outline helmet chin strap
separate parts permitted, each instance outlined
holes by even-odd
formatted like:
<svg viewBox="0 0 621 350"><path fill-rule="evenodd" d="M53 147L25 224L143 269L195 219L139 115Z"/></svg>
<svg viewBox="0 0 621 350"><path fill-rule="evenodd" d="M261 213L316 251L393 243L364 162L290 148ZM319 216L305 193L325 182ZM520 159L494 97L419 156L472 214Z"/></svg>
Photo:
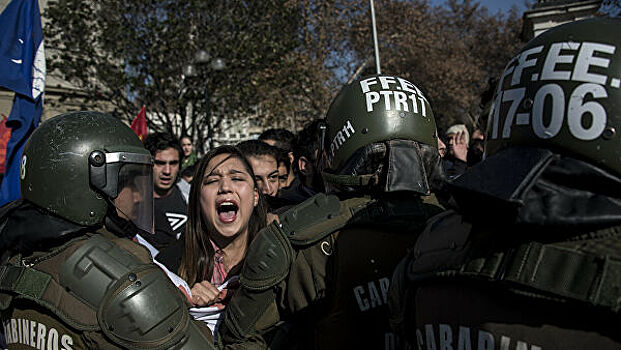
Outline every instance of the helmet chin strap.
<svg viewBox="0 0 621 350"><path fill-rule="evenodd" d="M429 195L431 192L428 180L428 174L421 154L421 150L420 146L417 142L408 140L392 140L387 142L388 148L388 165L386 172L386 183L384 191L389 192L405 191L414 192L420 195Z"/></svg>
<svg viewBox="0 0 621 350"><path fill-rule="evenodd" d="M136 236L134 235L139 234L143 236L152 234L142 229L141 229L130 220L125 219L119 216L117 210L118 210L112 201L107 200L109 205L107 213L104 219L104 225L107 230L111 232L120 237L126 237L130 238Z"/></svg>
<svg viewBox="0 0 621 350"><path fill-rule="evenodd" d="M335 185L348 186L370 186L378 183L379 179L379 174L357 175L339 175L323 172L322 176L325 181Z"/></svg>
<svg viewBox="0 0 621 350"><path fill-rule="evenodd" d="M380 190L385 193L406 191L415 193L419 195L427 195L431 193L428 177L428 173L424 163L420 146L417 142L409 140L391 140L381 144L368 145L353 155L359 159L351 159L348 163L356 164L348 172L349 174L335 174L323 171L322 176L326 184L333 185L327 187L343 189L351 188L358 189L365 187L379 189L378 185L384 187ZM374 154L378 154L379 150L384 153L383 160L376 160L384 163L384 167L378 164L374 173L359 175L355 174L358 168L367 166L366 162Z"/></svg>

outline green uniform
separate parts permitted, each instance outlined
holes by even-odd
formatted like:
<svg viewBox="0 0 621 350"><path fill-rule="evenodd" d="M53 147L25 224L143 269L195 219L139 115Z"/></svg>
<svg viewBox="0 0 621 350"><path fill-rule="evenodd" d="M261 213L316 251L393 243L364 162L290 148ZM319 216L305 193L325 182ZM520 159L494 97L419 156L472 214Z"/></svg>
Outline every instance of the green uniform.
<svg viewBox="0 0 621 350"><path fill-rule="evenodd" d="M486 350L621 349L621 186L621 140L619 136L621 93L618 73L621 69L621 18L597 17L559 25L536 36L506 66L499 79L489 115L484 159L451 183L453 197L459 206L459 213L446 213L432 220L408 256L395 271L390 293L390 304L395 327L411 348L430 349Z"/></svg>
<svg viewBox="0 0 621 350"><path fill-rule="evenodd" d="M274 348L372 348L377 349L392 348L395 341L387 321L387 295L390 277L396 264L419 234L427 219L442 210L431 195L426 202L416 196L398 199L374 199L359 197L340 200L335 196L319 194L280 216L280 224L274 223L260 233L251 246L241 277L242 287L233 298L219 331L219 342L229 347L265 347L264 341Z"/></svg>
<svg viewBox="0 0 621 350"><path fill-rule="evenodd" d="M85 111L61 114L41 124L32 134L24 147L21 162L21 199L0 208L0 320L8 349L73 349L96 348L159 349L213 349L211 332L202 324L194 322L188 312L188 301L161 269L151 261L151 257L144 248L122 237L151 234L153 227L153 159L131 129L114 117L96 112Z"/></svg>
<svg viewBox="0 0 621 350"><path fill-rule="evenodd" d="M41 212L31 206L24 206L3 222L2 243L14 242L13 246L24 253L13 253L0 267L0 317L8 349L76 349L97 348L108 349L127 348L132 349L213 348L210 330L203 324L192 320L186 309L190 306L183 294L170 282L161 269L152 263L150 255L145 248L127 239L118 237L103 229L96 231L75 225ZM59 238L58 233L31 235L35 231L53 231L57 229L66 233ZM21 238L35 236L35 239Z"/></svg>
<svg viewBox="0 0 621 350"><path fill-rule="evenodd" d="M461 212L445 212L432 219L409 255L395 271L390 297L392 321L397 331L411 348L426 349L500 349L504 350L597 349L621 349L621 239L621 207L619 203L621 180L603 172L588 163L559 156L545 150L527 150L515 148L482 163L487 169L476 168L464 174L454 185L454 193ZM511 170L518 176L527 168L529 175L514 184L506 177L499 178L502 171L497 165L505 164L510 159L517 165ZM482 181L484 174L498 174L498 179ZM537 160L528 165L526 157Z"/></svg>
<svg viewBox="0 0 621 350"><path fill-rule="evenodd" d="M433 185L441 178L435 121L430 105L420 89L403 78L377 74L346 85L332 102L325 119L318 128L320 162L315 165L321 172L327 192L340 195L317 194L279 216L279 223L274 222L261 231L249 247L240 278L241 288L232 298L218 332L218 345L231 348L301 348L342 349L349 348L392 349L398 344L388 325L387 295L393 269L422 230L429 218L443 210L431 192Z"/></svg>

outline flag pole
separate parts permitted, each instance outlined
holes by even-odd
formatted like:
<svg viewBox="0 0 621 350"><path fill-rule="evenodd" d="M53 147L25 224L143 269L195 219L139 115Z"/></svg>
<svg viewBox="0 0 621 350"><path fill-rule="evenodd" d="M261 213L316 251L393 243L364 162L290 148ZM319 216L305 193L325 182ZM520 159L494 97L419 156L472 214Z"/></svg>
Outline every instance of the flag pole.
<svg viewBox="0 0 621 350"><path fill-rule="evenodd" d="M370 1L370 5L371 19L373 35L374 45L375 57L376 67L376 71L378 75L381 74L379 51L377 33L377 32L374 7L374 0L368 0Z"/></svg>

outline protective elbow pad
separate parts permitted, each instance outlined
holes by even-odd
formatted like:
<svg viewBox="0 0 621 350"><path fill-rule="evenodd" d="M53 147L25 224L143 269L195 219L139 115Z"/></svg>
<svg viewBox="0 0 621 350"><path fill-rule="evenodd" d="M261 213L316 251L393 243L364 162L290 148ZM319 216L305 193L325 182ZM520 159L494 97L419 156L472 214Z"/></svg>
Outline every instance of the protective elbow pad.
<svg viewBox="0 0 621 350"><path fill-rule="evenodd" d="M241 285L249 290L258 291L264 290L276 285L287 276L292 260L293 249L281 229L281 224L274 222L259 233L259 234L252 242L245 261L240 278Z"/></svg>
<svg viewBox="0 0 621 350"><path fill-rule="evenodd" d="M95 236L73 254L64 264L61 275L61 283L66 286L77 296L84 300L97 310L97 319L103 333L116 344L128 349L211 348L211 340L194 325L183 297L160 268L153 264L142 263L136 257L102 237Z"/></svg>
<svg viewBox="0 0 621 350"><path fill-rule="evenodd" d="M98 311L98 319L103 332L117 343L129 348L167 348L182 341L188 330L191 320L184 301L180 296L179 292L158 267L154 265L132 269L126 277L118 280L108 291Z"/></svg>

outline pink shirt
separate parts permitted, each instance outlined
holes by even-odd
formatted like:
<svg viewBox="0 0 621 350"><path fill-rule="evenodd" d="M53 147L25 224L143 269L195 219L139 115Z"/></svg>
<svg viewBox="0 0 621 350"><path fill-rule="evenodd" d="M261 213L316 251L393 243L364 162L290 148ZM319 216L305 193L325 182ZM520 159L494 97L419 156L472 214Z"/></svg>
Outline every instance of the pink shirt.
<svg viewBox="0 0 621 350"><path fill-rule="evenodd" d="M221 285L226 280L227 274L224 264L224 255L221 249L219 248L210 240L210 241L215 252L214 255L214 265L212 277L210 282L217 287Z"/></svg>

